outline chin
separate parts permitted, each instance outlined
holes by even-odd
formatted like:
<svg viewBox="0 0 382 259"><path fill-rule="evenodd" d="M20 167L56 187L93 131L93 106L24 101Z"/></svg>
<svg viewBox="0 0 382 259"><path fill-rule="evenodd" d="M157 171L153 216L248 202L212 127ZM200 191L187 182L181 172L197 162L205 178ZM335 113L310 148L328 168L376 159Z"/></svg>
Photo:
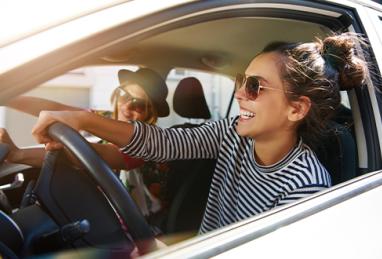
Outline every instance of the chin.
<svg viewBox="0 0 382 259"><path fill-rule="evenodd" d="M248 128L245 127L245 126L238 124L237 128L236 129L237 134L240 136L244 137L248 137L249 135Z"/></svg>
<svg viewBox="0 0 382 259"><path fill-rule="evenodd" d="M239 123L236 129L237 134L242 137L249 137L254 139L258 134L258 130L256 130L253 126L252 128L247 125L240 125L240 123Z"/></svg>

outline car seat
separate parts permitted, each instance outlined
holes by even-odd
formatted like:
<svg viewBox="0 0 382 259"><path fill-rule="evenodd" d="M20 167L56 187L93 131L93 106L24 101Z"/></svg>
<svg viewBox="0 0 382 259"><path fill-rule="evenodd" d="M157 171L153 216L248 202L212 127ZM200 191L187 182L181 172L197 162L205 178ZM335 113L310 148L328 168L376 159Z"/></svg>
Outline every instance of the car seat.
<svg viewBox="0 0 382 259"><path fill-rule="evenodd" d="M166 227L166 233L187 232L196 232L200 225L204 212L216 162L216 159L194 159L190 160L179 160L168 162L170 168L167 191L168 191L168 198L170 205ZM189 77L181 80L176 88L174 94L173 103L174 111L179 115L185 118L192 119L210 119L211 117L200 81L194 77ZM173 126L185 128L198 126L198 124L187 123Z"/></svg>
<svg viewBox="0 0 382 259"><path fill-rule="evenodd" d="M317 155L319 160L323 164L330 174L332 179L332 185L334 185L351 179L357 176L357 149L352 132L350 120L351 112L348 108L341 106L337 114L333 120L329 122L327 130L320 138L317 145L312 146Z"/></svg>
<svg viewBox="0 0 382 259"><path fill-rule="evenodd" d="M193 77L189 77L181 80L178 84L175 90L173 100L173 107L175 112L180 116L185 118L194 119L210 119L211 115L204 95L202 86L200 82L197 78Z"/></svg>

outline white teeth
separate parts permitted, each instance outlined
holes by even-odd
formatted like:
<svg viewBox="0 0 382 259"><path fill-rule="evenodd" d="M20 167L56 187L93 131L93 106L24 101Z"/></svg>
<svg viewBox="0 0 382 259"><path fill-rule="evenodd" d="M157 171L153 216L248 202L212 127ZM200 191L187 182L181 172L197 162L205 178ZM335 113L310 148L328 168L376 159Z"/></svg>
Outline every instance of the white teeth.
<svg viewBox="0 0 382 259"><path fill-rule="evenodd" d="M254 113L247 111L240 111L240 116L244 118L251 118L255 117L255 113Z"/></svg>

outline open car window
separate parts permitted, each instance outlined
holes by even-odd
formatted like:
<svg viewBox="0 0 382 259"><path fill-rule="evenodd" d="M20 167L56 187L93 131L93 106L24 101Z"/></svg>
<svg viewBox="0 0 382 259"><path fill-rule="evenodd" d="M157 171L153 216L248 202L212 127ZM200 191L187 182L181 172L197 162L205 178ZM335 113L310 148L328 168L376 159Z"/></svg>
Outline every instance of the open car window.
<svg viewBox="0 0 382 259"><path fill-rule="evenodd" d="M290 206L282 207L197 238L183 245L170 247L164 255L180 250L181 257L194 256L192 249L194 244L201 256L213 256L246 243L250 246L250 242L262 233L274 232L286 225L293 231L293 223L343 201L348 200L379 185L381 180L376 171L382 169L381 148L382 143L381 98L378 64L374 60L381 61L381 11L374 5L361 1L211 1L167 1L162 7L138 8L146 4L141 1L116 1L112 8L108 8L99 13L95 10L82 17L74 18L58 26L45 27L35 35L23 34L25 38L19 42L14 37L6 42L0 51L0 98L4 103L10 98L23 94L41 97L79 107L111 111L110 96L114 88L119 85L117 74L119 69L136 70L140 67L148 67L158 72L167 82L169 89L167 100L170 107L170 116L158 120L159 127L170 127L188 122L195 124L239 115L239 107L233 96L235 74L244 72L250 60L268 44L277 41L297 42L310 41L334 32L349 31L366 35L373 44L358 51L364 51L367 60L375 69L362 87L341 92L341 110L331 121L329 134L323 136L313 151L331 174L333 188ZM175 203L166 203L170 213L157 220L166 233L183 235L176 242L196 235L200 222L193 222L192 232L176 231L176 217L182 213L182 230L186 229L191 222L187 216L192 214L181 206L197 204L201 219L205 204L184 199L203 193L202 201L206 202L211 178L205 180L200 173L196 178L173 173L177 177L172 183L182 182L174 190ZM199 80L210 117L193 119L178 114L174 107L174 94L181 80L193 77ZM28 146L37 144L29 132L37 119L3 107L0 111L0 125L6 128L18 146ZM86 247L97 248L99 244L107 246L108 238L91 233L98 243L94 246L87 241L75 243L73 247ZM73 197L68 196L66 185L56 182L67 208L71 208ZM180 166L180 173L192 168L201 172L205 167L192 162L185 166ZM276 218L281 210L287 215L274 225L267 225L267 217ZM75 204L69 216L62 212L67 218L61 226L71 222L77 217L75 207L82 204ZM362 23L368 13L374 13L374 29L370 30L370 21ZM18 208L26 183L14 200L15 209L23 214ZM38 238L37 232L25 227L26 237ZM381 225L375 218L363 218L362 223ZM72 171L65 183L76 182L76 172ZM299 204L308 203L305 214L299 214ZM364 216L373 215L372 206L365 206ZM109 208L108 214L115 216L106 201L101 208ZM353 210L358 210L357 206L351 206L342 217ZM83 177L84 186L95 186ZM252 235L251 223L255 223L257 232ZM5 185L14 179L6 178L0 184ZM374 195L370 204L377 204L378 198ZM224 234L224 244L215 242ZM289 208L294 208L293 217L289 217ZM348 226L359 221L354 216ZM103 218L97 220L95 225L101 226ZM316 225L327 225L318 219ZM288 233L287 237L294 241L293 234ZM327 236L335 229L326 229ZM371 177L363 175L374 171ZM329 220L341 220L339 216ZM164 179L157 176L158 183ZM190 206L192 213L197 210ZM80 189L74 193L82 194ZM119 228L117 220L114 227ZM166 166L160 166L158 172ZM36 206L42 210L45 206ZM208 186L202 187L201 182ZM42 225L35 227L40 230Z"/></svg>

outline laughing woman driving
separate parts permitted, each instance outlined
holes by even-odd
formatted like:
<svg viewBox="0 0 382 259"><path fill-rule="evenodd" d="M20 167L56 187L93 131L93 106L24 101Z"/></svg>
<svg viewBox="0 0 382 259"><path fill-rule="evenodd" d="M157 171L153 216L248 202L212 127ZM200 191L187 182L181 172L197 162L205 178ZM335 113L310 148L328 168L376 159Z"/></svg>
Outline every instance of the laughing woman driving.
<svg viewBox="0 0 382 259"><path fill-rule="evenodd" d="M47 127L55 121L60 121L78 130L86 130L119 146L122 152L150 160L161 161L176 159L203 158L214 158L218 159L200 232L204 233L241 220L306 196L331 186L330 175L305 141L321 131L340 104L339 86L349 89L359 85L364 81L367 71L367 64L356 55L355 47L363 42L352 33L331 36L314 42L293 44L279 43L270 44L250 62L243 76L237 75L235 97L240 107L240 116L209 123L196 128L186 129L173 128L163 129L140 122L128 122L115 121L90 113L81 111L75 112L42 112L33 130L33 134L39 143L45 143L47 149L61 148L61 144L53 141L47 134Z"/></svg>

